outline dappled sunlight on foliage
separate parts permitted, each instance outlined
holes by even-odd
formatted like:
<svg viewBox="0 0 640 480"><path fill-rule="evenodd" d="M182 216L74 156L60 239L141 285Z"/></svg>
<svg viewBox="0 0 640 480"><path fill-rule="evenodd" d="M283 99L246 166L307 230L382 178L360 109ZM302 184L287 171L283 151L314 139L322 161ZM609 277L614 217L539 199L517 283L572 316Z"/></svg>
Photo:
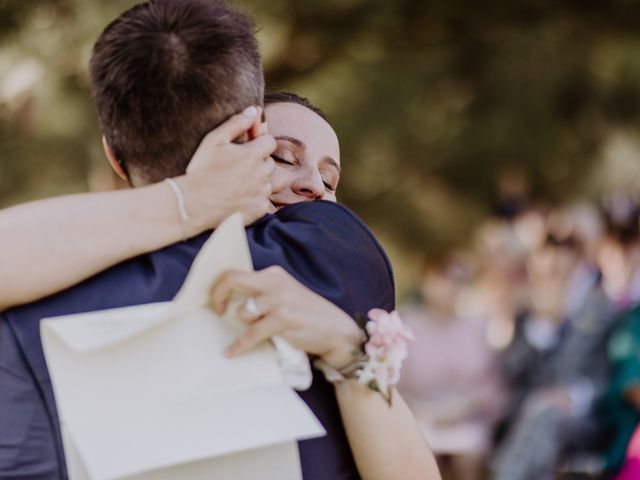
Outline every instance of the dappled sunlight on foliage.
<svg viewBox="0 0 640 480"><path fill-rule="evenodd" d="M640 15L640 4L620 0L606 3L565 1L550 3L530 0L519 2L425 2L418 0L276 0L268 2L244 0L239 4L256 14L268 83L272 88L293 90L312 99L326 111L341 140L344 171L339 198L402 250L420 252L467 241L469 233L495 206L498 177L515 166L526 178L533 197L562 201L580 196L597 194L605 182L635 181L626 174L621 180L605 174L607 162L621 163L615 152L623 148L626 166L635 162L639 150L636 124L640 111L640 37L636 22ZM107 168L101 154L99 131L88 93L87 64L93 42L107 22L135 2L84 0L0 0L0 205L7 205L32 198L86 189L92 175Z"/></svg>

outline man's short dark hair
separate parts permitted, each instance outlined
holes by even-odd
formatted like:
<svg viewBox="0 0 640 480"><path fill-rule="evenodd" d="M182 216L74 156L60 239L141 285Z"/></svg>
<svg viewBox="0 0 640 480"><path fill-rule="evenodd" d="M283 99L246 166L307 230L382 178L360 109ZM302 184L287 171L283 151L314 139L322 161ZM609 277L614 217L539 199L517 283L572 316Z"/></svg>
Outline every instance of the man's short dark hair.
<svg viewBox="0 0 640 480"><path fill-rule="evenodd" d="M92 92L102 129L108 144L127 174L148 183L183 174L190 159L204 135L230 116L250 105L261 105L264 83L261 62L255 37L255 26L250 17L231 8L221 0L151 0L131 8L106 27L95 45L90 66Z"/></svg>

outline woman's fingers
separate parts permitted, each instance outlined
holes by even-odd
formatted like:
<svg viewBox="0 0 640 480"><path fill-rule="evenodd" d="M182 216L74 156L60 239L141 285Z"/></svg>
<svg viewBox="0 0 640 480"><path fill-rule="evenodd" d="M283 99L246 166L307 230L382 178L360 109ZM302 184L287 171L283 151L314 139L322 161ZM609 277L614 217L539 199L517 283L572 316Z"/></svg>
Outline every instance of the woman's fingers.
<svg viewBox="0 0 640 480"><path fill-rule="evenodd" d="M217 157L214 153L216 148L231 143L249 130L258 119L261 111L259 107L252 107L247 108L242 112L231 117L226 121L210 132L204 137L186 170L189 174L202 163ZM269 155L269 151L265 156Z"/></svg>
<svg viewBox="0 0 640 480"><path fill-rule="evenodd" d="M277 147L277 143L273 137L269 134L264 134L239 146L241 149L246 151L246 156L251 158L264 159L268 159L271 163L270 155L274 152Z"/></svg>
<svg viewBox="0 0 640 480"><path fill-rule="evenodd" d="M237 308L237 312L238 319L247 324L252 324L266 316L269 315L273 308L271 300L273 299L267 295L262 295L260 296L251 296Z"/></svg>
<svg viewBox="0 0 640 480"><path fill-rule="evenodd" d="M349 315L301 284L282 268L274 266L257 272L227 271L220 278L212 291L212 304L219 314L224 312L232 295L240 294L249 299L237 308L237 317L249 327L226 349L225 354L230 357L246 352L262 342L276 335L280 335L295 347L308 353L318 355L331 366L344 366L353 358L353 351L362 341L360 331Z"/></svg>
<svg viewBox="0 0 640 480"><path fill-rule="evenodd" d="M229 135L216 129L208 134L202 142L187 169L187 173L192 173L196 168L205 165L217 165L222 157L235 162L242 161L245 165L244 170L254 167L256 161L264 163L270 174L274 167L274 163L270 155L275 151L277 144L275 140L271 135L267 134L262 135L252 140L239 144L235 144L230 141L225 141Z"/></svg>
<svg viewBox="0 0 640 480"><path fill-rule="evenodd" d="M250 350L260 343L276 335L288 335L300 328L301 320L308 332L307 337L314 337L313 318L307 314L302 307L302 313L296 303L301 298L297 295L291 296L285 292L292 286L290 277L281 267L270 267L258 272L247 272L235 270L227 271L221 276L212 290L212 304L215 311L221 314L226 310L230 299L235 294L241 294L249 299L237 308L237 317L248 326L247 330L234 341L225 352L227 356L235 356ZM303 340L299 348L309 347L313 351L317 350L313 340ZM299 312L302 318L297 315Z"/></svg>
<svg viewBox="0 0 640 480"><path fill-rule="evenodd" d="M222 274L214 286L211 293L211 303L214 309L218 314L222 314L226 309L230 297L235 293L251 297L259 296L270 288L268 281L258 272L244 272L236 270L229 270Z"/></svg>
<svg viewBox="0 0 640 480"><path fill-rule="evenodd" d="M262 135L268 133L268 126L267 122L264 122L260 124L258 131L258 135Z"/></svg>
<svg viewBox="0 0 640 480"><path fill-rule="evenodd" d="M239 355L250 350L262 342L280 333L280 323L277 319L270 317L266 317L249 326L233 343L229 345L225 351L225 356L232 357Z"/></svg>
<svg viewBox="0 0 640 480"><path fill-rule="evenodd" d="M211 132L206 136L210 135L215 144L224 144L232 142L246 132L259 120L259 116L261 112L261 107L251 106L246 108L243 112L234 115Z"/></svg>

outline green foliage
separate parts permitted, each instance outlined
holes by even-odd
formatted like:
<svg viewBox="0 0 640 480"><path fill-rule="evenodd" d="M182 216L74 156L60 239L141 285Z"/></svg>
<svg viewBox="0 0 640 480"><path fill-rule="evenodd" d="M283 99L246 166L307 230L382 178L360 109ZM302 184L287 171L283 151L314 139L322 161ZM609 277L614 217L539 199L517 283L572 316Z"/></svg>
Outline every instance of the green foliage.
<svg viewBox="0 0 640 480"><path fill-rule="evenodd" d="M562 201L588 192L608 138L621 129L634 133L640 110L640 2L625 0L598 2L594 0L548 2L540 0L508 1L339 0L242 0L241 6L256 14L268 82L272 88L289 89L309 97L327 112L341 139L344 174L340 188L341 198L388 238L410 250L432 250L468 240L469 231L492 208L498 173L515 165L528 174L535 196ZM110 19L135 2L86 0L0 0L0 204L6 205L28 198L85 189L88 174L102 164L98 132L87 89L86 66L93 40ZM9 98L6 87L21 70L26 88Z"/></svg>

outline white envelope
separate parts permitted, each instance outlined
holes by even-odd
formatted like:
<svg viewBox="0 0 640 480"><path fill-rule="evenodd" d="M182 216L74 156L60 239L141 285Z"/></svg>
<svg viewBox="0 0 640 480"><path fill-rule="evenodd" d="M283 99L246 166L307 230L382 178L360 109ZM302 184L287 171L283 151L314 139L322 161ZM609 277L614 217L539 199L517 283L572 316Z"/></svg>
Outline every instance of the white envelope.
<svg viewBox="0 0 640 480"><path fill-rule="evenodd" d="M254 351L231 360L223 357L223 350L244 327L233 315L235 308L230 308L224 318L220 318L207 307L210 289L220 273L230 268L248 270L252 268L241 216L235 215L219 227L198 255L183 287L173 301L48 319L41 323L42 342L56 398L68 468L72 479L198 479L211 478L292 480L301 478L296 440L324 435L323 428L304 402L286 384L273 346L266 343Z"/></svg>

